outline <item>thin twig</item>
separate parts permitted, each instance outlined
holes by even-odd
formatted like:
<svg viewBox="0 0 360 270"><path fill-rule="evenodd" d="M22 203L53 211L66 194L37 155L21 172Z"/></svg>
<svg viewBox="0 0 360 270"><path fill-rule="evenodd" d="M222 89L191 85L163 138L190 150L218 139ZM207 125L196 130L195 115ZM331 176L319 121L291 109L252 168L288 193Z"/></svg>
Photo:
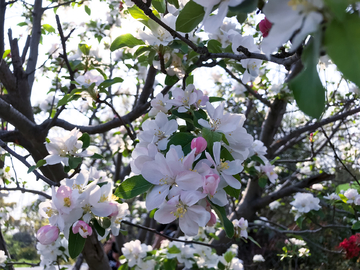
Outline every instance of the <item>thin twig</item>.
<svg viewBox="0 0 360 270"><path fill-rule="evenodd" d="M43 192L36 190L29 189L23 188L19 186L19 187L14 188L0 187L0 190L11 191L21 191L23 193L28 192L26 193L31 193L35 194L40 195L48 199L49 199L53 198L49 195Z"/></svg>
<svg viewBox="0 0 360 270"><path fill-rule="evenodd" d="M170 237L155 230L141 225L135 224L125 220L123 220L122 223L132 226L154 233L163 237L171 241L175 241L180 242L187 244L196 244L205 246L213 248L214 248L217 246L201 242L194 241L182 240L175 238ZM223 245L225 244L220 244Z"/></svg>
<svg viewBox="0 0 360 270"><path fill-rule="evenodd" d="M336 159L341 163L344 168L352 177L357 183L359 186L360 184L360 183L356 177L347 167L343 162L339 156L338 155L334 146L331 141L331 140L327 135L325 131L322 126L320 127L324 135L329 143L329 144L332 149Z"/></svg>
<svg viewBox="0 0 360 270"><path fill-rule="evenodd" d="M7 151L7 152L13 156L21 162L28 168L32 167L31 166L26 160L25 158L18 154L7 146L5 142L0 139L0 147ZM59 183L57 183L53 181L42 175L41 175L36 169L31 172L34 173L37 178L37 179L41 179L48 184L52 186L59 186Z"/></svg>

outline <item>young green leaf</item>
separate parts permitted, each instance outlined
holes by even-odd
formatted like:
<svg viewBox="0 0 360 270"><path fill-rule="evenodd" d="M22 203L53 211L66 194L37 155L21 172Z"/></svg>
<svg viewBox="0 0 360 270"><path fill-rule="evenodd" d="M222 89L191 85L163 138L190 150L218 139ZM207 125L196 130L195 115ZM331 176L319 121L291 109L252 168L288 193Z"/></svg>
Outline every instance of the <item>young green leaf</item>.
<svg viewBox="0 0 360 270"><path fill-rule="evenodd" d="M132 48L138 45L144 45L145 43L141 40L134 37L133 35L129 34L125 34L116 38L112 43L109 50L114 51L123 47L127 47Z"/></svg>
<svg viewBox="0 0 360 270"><path fill-rule="evenodd" d="M223 208L215 204L211 203L212 207L215 211L219 218L223 226L227 236L231 239L234 235L234 227L232 223L227 217L224 206Z"/></svg>
<svg viewBox="0 0 360 270"><path fill-rule="evenodd" d="M332 61L336 64L338 69L344 74L344 77L354 82L360 88L360 52L359 48L360 40L360 18L358 14L346 14L342 21L335 19L334 18L326 29L324 41L327 52Z"/></svg>
<svg viewBox="0 0 360 270"><path fill-rule="evenodd" d="M176 30L185 33L187 33L191 31L202 21L205 14L204 8L200 5L192 1L189 1L180 12L180 13L176 21Z"/></svg>
<svg viewBox="0 0 360 270"><path fill-rule="evenodd" d="M75 259L82 251L84 247L86 240L85 238L81 237L81 235L79 233L75 234L72 232L72 227L70 228L69 239L68 248L70 257L73 259Z"/></svg>
<svg viewBox="0 0 360 270"><path fill-rule="evenodd" d="M321 36L320 32L317 32L313 38L304 50L302 57L304 67L302 71L293 79L289 83L289 87L293 92L297 104L301 111L310 116L315 118L319 118L324 110L325 106L325 90L321 82L317 71L317 67L318 59L320 54Z"/></svg>
<svg viewBox="0 0 360 270"><path fill-rule="evenodd" d="M114 194L118 197L122 199L130 199L136 197L136 196L144 193L152 187L153 185L144 179L142 175L137 175L127 179L123 182L120 185L116 190Z"/></svg>

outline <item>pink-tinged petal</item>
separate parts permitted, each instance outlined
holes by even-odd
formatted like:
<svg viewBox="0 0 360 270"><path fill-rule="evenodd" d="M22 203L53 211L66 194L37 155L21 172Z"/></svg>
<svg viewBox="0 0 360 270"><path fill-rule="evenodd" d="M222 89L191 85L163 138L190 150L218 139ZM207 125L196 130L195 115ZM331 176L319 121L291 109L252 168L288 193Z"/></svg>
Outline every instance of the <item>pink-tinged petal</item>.
<svg viewBox="0 0 360 270"><path fill-rule="evenodd" d="M220 163L220 159L221 143L219 142L214 142L213 147L213 153L215 160L216 165L219 165Z"/></svg>
<svg viewBox="0 0 360 270"><path fill-rule="evenodd" d="M187 209L187 215L195 222L200 226L205 227L208 222L210 219L210 214L203 206L197 205L193 205Z"/></svg>
<svg viewBox="0 0 360 270"><path fill-rule="evenodd" d="M142 172L142 176L149 182L155 185L157 185L161 184L160 181L161 179L165 178L165 175L159 171L159 168L158 163L149 161L151 162L147 162L143 165Z"/></svg>
<svg viewBox="0 0 360 270"><path fill-rule="evenodd" d="M191 148L192 150L196 148L196 150L195 154L198 155L198 154L203 152L207 147L207 141L202 137L196 137L198 138L194 138L191 143Z"/></svg>
<svg viewBox="0 0 360 270"><path fill-rule="evenodd" d="M154 219L160 223L165 224L171 223L172 222L176 219L175 215L171 213L177 212L176 211L176 206L165 203L162 205L161 205L159 209L155 212Z"/></svg>
<svg viewBox="0 0 360 270"><path fill-rule="evenodd" d="M206 197L207 195L199 191L182 191L180 196L181 200L184 204L188 206L192 206L200 200Z"/></svg>
<svg viewBox="0 0 360 270"><path fill-rule="evenodd" d="M146 207L148 211L150 211L154 209L159 207L165 200L165 199L169 192L169 185L163 185L161 186L157 186L153 187L149 193L147 194L146 201Z"/></svg>
<svg viewBox="0 0 360 270"><path fill-rule="evenodd" d="M157 115L156 114L155 121L156 125L160 128L164 126L168 121L168 119L165 113L164 113L160 111Z"/></svg>
<svg viewBox="0 0 360 270"><path fill-rule="evenodd" d="M36 237L40 243L44 245L48 245L52 243L57 239L59 235L59 231L58 227L49 225L45 225L38 230Z"/></svg>
<svg viewBox="0 0 360 270"><path fill-rule="evenodd" d="M218 189L217 191L211 199L210 197L210 201L215 204L220 206L224 206L228 204L228 201L226 192L222 189Z"/></svg>
<svg viewBox="0 0 360 270"><path fill-rule="evenodd" d="M228 184L230 186L236 189L240 189L241 188L241 184L237 179L230 175L223 174L221 175Z"/></svg>
<svg viewBox="0 0 360 270"><path fill-rule="evenodd" d="M185 158L184 156L183 163L184 169L189 170L190 168L191 170L195 159L195 153L196 149L193 149Z"/></svg>
<svg viewBox="0 0 360 270"><path fill-rule="evenodd" d="M194 236L198 234L199 225L194 221L191 218L188 214L188 212L182 217L184 218L180 218L179 223L179 224L181 231L183 231L185 235L190 236Z"/></svg>
<svg viewBox="0 0 360 270"><path fill-rule="evenodd" d="M61 157L58 155L49 155L44 158L44 161L45 159L47 165L52 165L57 164L62 162L65 164L63 165L68 165L68 158L66 157Z"/></svg>
<svg viewBox="0 0 360 270"><path fill-rule="evenodd" d="M226 0L225 2L221 2L218 9L218 13L212 16L211 15L204 25L204 28L206 32L213 33L218 30L221 26L226 15L228 11L228 3Z"/></svg>
<svg viewBox="0 0 360 270"><path fill-rule="evenodd" d="M209 122L204 119L198 119L198 124L206 128L211 129L211 127L209 123Z"/></svg>
<svg viewBox="0 0 360 270"><path fill-rule="evenodd" d="M185 190L196 190L200 187L201 187L203 183L202 176L196 172L192 171L184 171L177 176L175 181L177 185L181 188Z"/></svg>
<svg viewBox="0 0 360 270"><path fill-rule="evenodd" d="M98 203L91 208L92 213L97 216L103 217L107 217L115 210L114 208L115 206L111 204L109 203L111 202L104 202L102 203Z"/></svg>
<svg viewBox="0 0 360 270"><path fill-rule="evenodd" d="M208 160L212 163L211 164L215 166L216 168L216 163L215 162L211 156L208 152L205 152L205 155L207 159Z"/></svg>
<svg viewBox="0 0 360 270"><path fill-rule="evenodd" d="M224 173L228 175L234 175L239 173L243 170L243 166L241 165L241 161L239 160L234 160L232 161L227 161L229 168L225 170L223 170L223 174Z"/></svg>

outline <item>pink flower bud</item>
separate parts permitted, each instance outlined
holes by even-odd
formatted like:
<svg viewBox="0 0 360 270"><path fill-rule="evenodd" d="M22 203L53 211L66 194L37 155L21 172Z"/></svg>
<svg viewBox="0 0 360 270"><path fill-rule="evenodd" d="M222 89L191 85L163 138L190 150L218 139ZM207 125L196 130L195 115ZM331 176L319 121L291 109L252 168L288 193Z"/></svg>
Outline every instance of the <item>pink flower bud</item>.
<svg viewBox="0 0 360 270"><path fill-rule="evenodd" d="M210 209L210 219L207 224L207 226L210 226L211 227L215 225L217 220L215 215Z"/></svg>
<svg viewBox="0 0 360 270"><path fill-rule="evenodd" d="M196 137L198 138L194 138L191 143L191 148L192 150L196 148L195 156L196 155L197 155L205 150L207 146L207 142L206 141L203 137Z"/></svg>
<svg viewBox="0 0 360 270"><path fill-rule="evenodd" d="M267 37L270 30L272 26L272 24L266 17L261 21L259 23L259 28L263 35L263 37Z"/></svg>
<svg viewBox="0 0 360 270"><path fill-rule="evenodd" d="M216 193L220 179L219 175L215 174L209 174L204 177L203 186L203 193L210 194L212 197Z"/></svg>
<svg viewBox="0 0 360 270"><path fill-rule="evenodd" d="M52 243L58 238L59 234L59 229L55 226L49 225L45 225L38 230L36 237L40 243L44 245L48 245Z"/></svg>
<svg viewBox="0 0 360 270"><path fill-rule="evenodd" d="M72 231L74 234L79 233L84 238L88 238L86 237L92 235L92 230L91 226L86 223L83 221L79 220L74 223L72 227Z"/></svg>

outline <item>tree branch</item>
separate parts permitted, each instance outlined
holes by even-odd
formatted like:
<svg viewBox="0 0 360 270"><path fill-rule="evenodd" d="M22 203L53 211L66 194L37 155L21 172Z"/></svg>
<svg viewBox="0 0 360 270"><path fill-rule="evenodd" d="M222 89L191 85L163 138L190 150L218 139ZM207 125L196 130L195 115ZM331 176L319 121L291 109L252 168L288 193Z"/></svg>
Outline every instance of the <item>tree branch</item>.
<svg viewBox="0 0 360 270"><path fill-rule="evenodd" d="M38 49L40 41L41 35L41 20L44 10L42 7L42 0L35 0L33 14L33 24L31 40L30 45L30 53L26 70L26 72L28 75L29 92L28 95L30 96L35 74L36 66L38 58Z"/></svg>
<svg viewBox="0 0 360 270"><path fill-rule="evenodd" d="M49 195L43 192L36 190L28 189L20 187L13 188L1 187L0 186L0 190L11 191L21 191L23 193L28 192L26 193L31 193L35 194L40 195L48 199L49 199L53 198Z"/></svg>
<svg viewBox="0 0 360 270"><path fill-rule="evenodd" d="M28 168L32 167L31 166L26 160L25 158L21 156L11 149L1 140L0 141L0 147L7 151L10 154L23 163ZM33 173L36 175L37 179L41 179L48 184L54 186L58 186L59 184L51 180L40 174L37 170L33 170Z"/></svg>
<svg viewBox="0 0 360 270"><path fill-rule="evenodd" d="M308 187L316 183L327 181L333 179L334 175L332 175L325 173L321 173L323 174L318 174L301 181L288 187L283 188L264 197L258 199L253 202L253 205L254 209L260 209L268 205L275 200L289 196L294 193L298 191L299 189Z"/></svg>
<svg viewBox="0 0 360 270"><path fill-rule="evenodd" d="M360 112L360 107L353 109L337 115L324 119L311 125L308 125L297 129L292 132L288 135L280 139L275 141L270 147L272 153L273 153L282 146L286 144L288 142L293 138L298 136L305 132L309 132L314 131L318 128L327 124L340 120L344 119L349 116L357 113Z"/></svg>

